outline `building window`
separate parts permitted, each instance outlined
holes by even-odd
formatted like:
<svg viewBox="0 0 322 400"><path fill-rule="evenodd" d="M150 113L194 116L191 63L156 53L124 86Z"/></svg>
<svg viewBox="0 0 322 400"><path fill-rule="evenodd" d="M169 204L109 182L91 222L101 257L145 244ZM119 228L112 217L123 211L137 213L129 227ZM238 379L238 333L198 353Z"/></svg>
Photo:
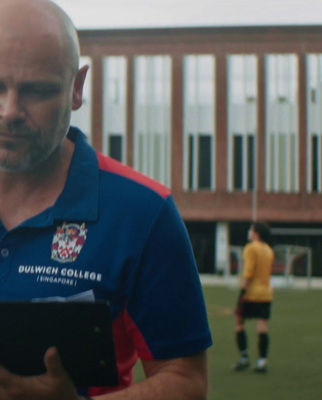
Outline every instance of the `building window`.
<svg viewBox="0 0 322 400"><path fill-rule="evenodd" d="M171 109L171 60L169 56L136 56L134 66L135 70L134 87L134 168L170 187L170 166L171 162L170 151L170 131Z"/></svg>
<svg viewBox="0 0 322 400"><path fill-rule="evenodd" d="M183 160L183 189L196 191L201 189L214 190L214 169L215 161L214 157L215 145L214 141L215 133L215 119L214 115L215 109L215 59L213 55L188 55L184 57L184 89L183 132L184 153Z"/></svg>
<svg viewBox="0 0 322 400"><path fill-rule="evenodd" d="M121 56L108 56L103 59L103 152L108 155L124 163L126 159L126 125L127 81L126 77L127 69L127 61L125 57Z"/></svg>
<svg viewBox="0 0 322 400"><path fill-rule="evenodd" d="M308 142L307 151L307 169L308 173L307 180L307 188L308 192L322 192L322 117L321 112L322 108L322 54L309 54L306 56L307 76L307 108L308 112L307 127Z"/></svg>
<svg viewBox="0 0 322 400"><path fill-rule="evenodd" d="M236 190L247 191L255 189L256 155L257 115L257 59L255 55L229 55L227 60L228 74L228 190L232 191Z"/></svg>
<svg viewBox="0 0 322 400"><path fill-rule="evenodd" d="M92 113L92 80L91 61L91 57L82 56L79 63L80 67L88 64L89 68L84 85L83 94L83 102L82 107L78 110L72 112L71 117L71 125L75 126L82 130L87 137L89 142L91 143L91 135Z"/></svg>
<svg viewBox="0 0 322 400"><path fill-rule="evenodd" d="M266 190L272 192L284 192L289 193L298 191L298 82L298 63L297 56L293 54L287 54L283 55L266 55L266 133Z"/></svg>

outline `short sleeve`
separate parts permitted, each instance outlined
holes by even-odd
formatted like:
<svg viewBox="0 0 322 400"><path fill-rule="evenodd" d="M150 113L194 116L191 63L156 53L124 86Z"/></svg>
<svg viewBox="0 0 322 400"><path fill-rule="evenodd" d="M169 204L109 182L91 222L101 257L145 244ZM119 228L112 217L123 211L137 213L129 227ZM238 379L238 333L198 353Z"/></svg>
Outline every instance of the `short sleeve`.
<svg viewBox="0 0 322 400"><path fill-rule="evenodd" d="M250 243L245 246L245 248L243 254L243 263L244 261L243 270L243 277L247 279L251 278L254 274L256 263L256 254L254 250L254 248Z"/></svg>
<svg viewBox="0 0 322 400"><path fill-rule="evenodd" d="M135 268L127 279L126 285L127 305L127 313L132 322L131 335L139 356L144 358L148 352L154 359L165 359L185 356L206 349L212 343L201 285L191 246L186 229L171 196L164 201L154 220L141 252L141 256Z"/></svg>

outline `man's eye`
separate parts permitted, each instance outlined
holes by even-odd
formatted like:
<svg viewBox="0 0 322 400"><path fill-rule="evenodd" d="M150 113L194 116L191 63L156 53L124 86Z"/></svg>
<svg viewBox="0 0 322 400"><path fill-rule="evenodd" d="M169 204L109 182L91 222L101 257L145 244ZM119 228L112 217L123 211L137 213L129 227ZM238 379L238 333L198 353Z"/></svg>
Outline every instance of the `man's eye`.
<svg viewBox="0 0 322 400"><path fill-rule="evenodd" d="M38 89L31 91L31 95L38 96L36 97L46 98L51 96L55 93L52 90Z"/></svg>
<svg viewBox="0 0 322 400"><path fill-rule="evenodd" d="M55 87L26 87L21 90L21 95L28 97L33 97L41 99L44 99L52 97L58 93L59 89Z"/></svg>
<svg viewBox="0 0 322 400"><path fill-rule="evenodd" d="M41 97L48 97L52 94L52 90L41 88L33 88L28 90L27 90L25 94L32 96Z"/></svg>

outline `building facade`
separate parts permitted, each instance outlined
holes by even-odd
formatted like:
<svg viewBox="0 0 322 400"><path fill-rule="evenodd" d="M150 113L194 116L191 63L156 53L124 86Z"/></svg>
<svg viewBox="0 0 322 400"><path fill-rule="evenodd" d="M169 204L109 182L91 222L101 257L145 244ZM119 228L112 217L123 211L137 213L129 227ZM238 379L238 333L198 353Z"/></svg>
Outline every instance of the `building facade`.
<svg viewBox="0 0 322 400"><path fill-rule="evenodd" d="M73 114L72 121L84 130L95 148L137 169L170 187L190 235L200 272L221 273L232 266L230 246L241 246L246 243L249 224L254 220L263 220L270 223L273 233L273 244L301 246L312 250L311 267L314 276L322 276L322 99L322 26L252 27L92 30L80 31L82 62L90 65L89 79L85 88L83 109ZM302 274L300 265L295 273Z"/></svg>

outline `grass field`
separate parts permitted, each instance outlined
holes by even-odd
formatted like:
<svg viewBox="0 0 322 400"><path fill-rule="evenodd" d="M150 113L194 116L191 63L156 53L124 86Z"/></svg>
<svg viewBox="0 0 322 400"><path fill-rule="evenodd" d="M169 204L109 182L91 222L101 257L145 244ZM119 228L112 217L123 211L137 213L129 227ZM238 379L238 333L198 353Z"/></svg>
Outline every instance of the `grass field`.
<svg viewBox="0 0 322 400"><path fill-rule="evenodd" d="M204 286L204 292L208 310L209 322L213 336L214 344L209 351L209 378L210 384L208 400L322 400L322 290L306 290L276 289L270 324L271 342L269 356L269 372L264 375L255 374L251 371L233 372L230 368L238 358L238 353L235 346L232 308L238 293L237 289L213 286ZM254 365L257 355L257 340L255 332L255 322L249 321L246 326L249 336L249 349L251 360ZM136 379L141 379L142 372L139 366L136 370Z"/></svg>

